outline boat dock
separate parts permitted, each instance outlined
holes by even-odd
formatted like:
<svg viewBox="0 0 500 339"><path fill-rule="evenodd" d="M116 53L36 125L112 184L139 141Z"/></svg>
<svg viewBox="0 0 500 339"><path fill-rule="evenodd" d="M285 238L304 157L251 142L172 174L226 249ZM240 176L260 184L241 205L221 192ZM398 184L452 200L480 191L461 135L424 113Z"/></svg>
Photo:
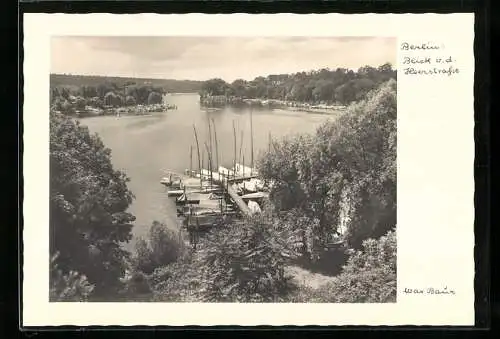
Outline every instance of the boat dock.
<svg viewBox="0 0 500 339"><path fill-rule="evenodd" d="M244 201L233 188L229 183L230 183L228 179L224 178L223 177L223 182L221 182L222 186L226 189L227 193L233 201L244 216L249 216L252 214L248 206Z"/></svg>
<svg viewBox="0 0 500 339"><path fill-rule="evenodd" d="M262 200L266 197L266 188L264 182L260 180L257 172L254 167L253 148L252 116L250 113L251 145L251 156L250 167L244 165L245 159L241 149L243 144L243 130L241 136L239 155L242 161L242 165L238 163L236 132L235 122L233 120L234 148L233 162L230 169L219 166L219 157L216 127L213 119L208 121L208 140L203 142L201 146L196 127L193 123L194 138L196 143L197 171L193 167L193 145L190 146L189 156L190 158L189 167L184 174L169 173L159 181L168 189L167 195L175 198L177 209L177 214L182 220L183 228L187 229L195 247L197 234L201 232L223 224L227 224L228 218L242 221L240 217L247 217L260 212ZM205 153L208 157L208 171L204 165ZM215 161L213 150L215 145Z"/></svg>

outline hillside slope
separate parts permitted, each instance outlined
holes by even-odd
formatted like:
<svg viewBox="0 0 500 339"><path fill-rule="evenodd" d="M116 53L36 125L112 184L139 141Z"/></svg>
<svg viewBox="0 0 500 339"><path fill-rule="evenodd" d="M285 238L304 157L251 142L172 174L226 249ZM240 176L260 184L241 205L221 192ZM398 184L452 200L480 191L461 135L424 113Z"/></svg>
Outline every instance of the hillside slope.
<svg viewBox="0 0 500 339"><path fill-rule="evenodd" d="M120 87L121 87L127 84L148 84L154 86L161 86L168 92L188 93L193 92L197 92L201 89L202 81L184 80L162 79L132 78L128 77L116 77L94 76L75 75L63 74L50 74L50 81L51 87L59 87L64 86L69 87L92 86L97 86L105 82L114 83Z"/></svg>

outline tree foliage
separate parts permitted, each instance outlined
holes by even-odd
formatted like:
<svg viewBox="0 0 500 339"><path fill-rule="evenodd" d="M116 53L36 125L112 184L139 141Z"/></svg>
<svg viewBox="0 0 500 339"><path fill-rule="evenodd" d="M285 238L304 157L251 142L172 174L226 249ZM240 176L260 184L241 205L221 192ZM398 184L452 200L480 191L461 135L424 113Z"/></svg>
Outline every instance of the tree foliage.
<svg viewBox="0 0 500 339"><path fill-rule="evenodd" d="M73 301L88 301L94 289L94 285L90 284L85 276L78 273L78 272L71 270L69 272L65 273L59 269L56 261L58 257L57 253L51 258L50 267L50 302Z"/></svg>
<svg viewBox="0 0 500 339"><path fill-rule="evenodd" d="M271 150L262 155L258 162L259 174L268 181L272 182L271 199L277 208L285 214L284 218L303 231L304 238L306 231L312 232L309 252L322 247L338 235L339 226L343 223L348 225L345 236L350 247L359 248L363 240L372 237L379 237L394 225L396 220L396 82L391 80L369 94L365 100L350 106L342 116L319 127L314 135L296 137L273 141Z"/></svg>
<svg viewBox="0 0 500 339"><path fill-rule="evenodd" d="M289 296L288 302L343 303L381 303L396 302L397 288L397 242L395 230L391 230L386 234L378 239L368 239L363 242L362 249L352 251L347 262L343 267L341 273L335 277L331 281L320 287L315 289L308 287L301 286L293 291Z"/></svg>
<svg viewBox="0 0 500 339"><path fill-rule="evenodd" d="M123 97L120 95L112 91L111 91L107 93L106 93L103 99L105 104L105 105L110 106L116 107L123 106Z"/></svg>
<svg viewBox="0 0 500 339"><path fill-rule="evenodd" d="M176 233L168 229L164 224L154 221L149 231L147 239L139 238L136 243L135 249L134 266L136 270L143 272L146 274L151 274L156 269L170 264L176 261L181 256L183 248Z"/></svg>
<svg viewBox="0 0 500 339"><path fill-rule="evenodd" d="M150 105L156 104L160 104L161 103L163 99L161 94L157 92L151 92L148 94L147 103Z"/></svg>
<svg viewBox="0 0 500 339"><path fill-rule="evenodd" d="M134 197L127 187L128 178L122 172L114 170L110 158L110 150L106 148L97 135L91 135L87 129L71 118L52 112L50 118L50 249L52 254L59 253L56 263L64 274L75 271L85 275L90 283L96 286L94 291L96 295L114 291L125 271L128 254L119 244L130 240L132 224L135 217L125 212Z"/></svg>
<svg viewBox="0 0 500 339"><path fill-rule="evenodd" d="M207 80L202 85L200 93L201 97L210 96L234 96L242 98L257 98L319 103L318 102L347 104L364 98L367 93L389 79L396 79L396 73L391 64L387 63L377 68L366 66L362 67L356 71L340 68L333 70L328 69L290 74L269 75L265 77L260 76L251 81L239 79L230 84L219 78Z"/></svg>
<svg viewBox="0 0 500 339"><path fill-rule="evenodd" d="M135 97L131 96L127 96L125 100L125 104L128 106L132 106L136 105L136 101Z"/></svg>
<svg viewBox="0 0 500 339"><path fill-rule="evenodd" d="M274 219L266 210L263 215L254 216L237 225L229 224L218 227L204 237L195 252L184 254L177 261L158 268L150 275L150 281L155 293L154 301L195 301L218 302L270 302L283 301L294 286L285 272L285 266L290 259L296 257L298 245L298 237Z"/></svg>
<svg viewBox="0 0 500 339"><path fill-rule="evenodd" d="M335 283L331 285L330 294L335 298L335 302L395 302L396 296L397 244L396 233L391 230L385 235L377 239L368 239L363 241L362 247L362 251L356 251L349 259L342 272L337 278Z"/></svg>
<svg viewBox="0 0 500 339"><path fill-rule="evenodd" d="M96 85L65 86L61 85L51 84L50 100L53 109L67 114L72 114L76 110L83 110L88 106L97 108L101 108L105 105L115 107L158 104L163 102L163 96L166 92L164 88L160 86L154 86L149 84L139 85L130 81L119 84L104 80ZM71 100L72 96L75 99Z"/></svg>
<svg viewBox="0 0 500 339"><path fill-rule="evenodd" d="M92 96L93 91L101 86L105 86L111 88L112 84L116 84L112 87L121 88L136 85L138 86L147 85L159 88L160 87L166 91L172 93L195 93L199 91L202 83L201 81L185 80L161 79L136 78L120 77L98 76L91 76L64 74L50 74L50 79L51 87L81 89L88 88L88 95L80 94L84 97L88 97ZM105 90L101 97L109 90Z"/></svg>
<svg viewBox="0 0 500 339"><path fill-rule="evenodd" d="M284 268L288 259L296 255L296 237L266 216L260 215L246 220L243 225L224 227L208 235L200 250L196 252L194 261L198 265L202 289L201 295L204 301L233 302L270 302L283 300L290 289L290 277L285 274Z"/></svg>

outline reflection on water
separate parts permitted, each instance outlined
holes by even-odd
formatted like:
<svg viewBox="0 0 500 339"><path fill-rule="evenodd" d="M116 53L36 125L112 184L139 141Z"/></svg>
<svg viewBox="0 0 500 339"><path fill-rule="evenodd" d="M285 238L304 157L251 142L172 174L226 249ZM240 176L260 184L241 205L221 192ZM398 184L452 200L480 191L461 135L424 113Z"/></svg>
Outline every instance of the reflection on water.
<svg viewBox="0 0 500 339"><path fill-rule="evenodd" d="M133 119L130 123L126 125L126 128L131 129L136 129L150 125L157 124L161 119L165 117L164 113L158 113L154 115L141 116L137 116L121 117L116 119Z"/></svg>
<svg viewBox="0 0 500 339"><path fill-rule="evenodd" d="M233 122L236 129L238 155L243 132L242 154L246 165L250 165L251 152L250 145L250 109L225 108L221 110L204 110L199 108L198 95L190 94L181 94L166 96L167 103L177 105L178 109L162 113L156 113L149 116L113 117L86 118L81 120L82 124L87 125L92 132L97 132L112 151L112 160L115 168L125 171L131 179L129 186L136 198L129 210L137 217L134 236L143 236L154 219L166 223L170 228L178 229L174 203L167 197L165 189L159 182L164 170L173 170L182 172L190 166L189 149L193 146L193 157L197 153L192 124L196 126L201 148L205 142L209 144L208 121L213 119L215 124L219 150L219 165L230 167L234 154ZM275 138L294 133L313 132L318 125L331 116L283 110L272 111L266 110L254 110L252 115L254 140L254 154L256 158L260 150L267 150L269 133ZM206 165L208 157L206 153L202 157ZM193 158L193 167L197 163L197 159Z"/></svg>

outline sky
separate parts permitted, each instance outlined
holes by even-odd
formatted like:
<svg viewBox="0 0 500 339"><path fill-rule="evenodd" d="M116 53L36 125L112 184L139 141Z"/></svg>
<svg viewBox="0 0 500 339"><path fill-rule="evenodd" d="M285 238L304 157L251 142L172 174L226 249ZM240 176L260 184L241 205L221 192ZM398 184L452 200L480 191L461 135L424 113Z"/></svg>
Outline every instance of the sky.
<svg viewBox="0 0 500 339"><path fill-rule="evenodd" d="M239 78L251 80L258 76L266 76L270 74L292 73L327 68L341 68L357 69L362 66L368 65L376 67L387 62L396 64L396 39L392 37L103 37L81 37L66 36L51 38L51 73L149 78L203 80L214 78L221 78L227 81L233 81Z"/></svg>

